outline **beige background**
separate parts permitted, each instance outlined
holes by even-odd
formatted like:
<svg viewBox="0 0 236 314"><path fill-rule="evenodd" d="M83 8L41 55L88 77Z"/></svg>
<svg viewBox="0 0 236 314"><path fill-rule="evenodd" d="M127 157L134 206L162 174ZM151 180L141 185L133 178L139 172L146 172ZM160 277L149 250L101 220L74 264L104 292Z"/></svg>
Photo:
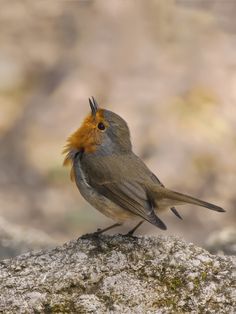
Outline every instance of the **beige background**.
<svg viewBox="0 0 236 314"><path fill-rule="evenodd" d="M169 212L161 216L168 226L167 233L182 236L188 241L203 244L210 234L227 226L235 227L236 209L236 55L236 3L232 1L169 0L143 1L100 0L96 1L8 1L1 0L0 16L0 217L23 228L34 228L42 230L55 240L61 242L77 237L85 232L91 232L112 222L90 207L81 197L75 186L69 181L69 170L62 167L63 157L61 153L67 136L76 129L89 111L88 98L93 95L101 105L121 115L129 123L134 149L167 187L196 196L215 203L227 209L224 215L200 208L188 206L179 209L185 221L180 221ZM146 223L139 229L138 233L158 234L163 232ZM125 226L121 232L126 232L130 226Z"/></svg>

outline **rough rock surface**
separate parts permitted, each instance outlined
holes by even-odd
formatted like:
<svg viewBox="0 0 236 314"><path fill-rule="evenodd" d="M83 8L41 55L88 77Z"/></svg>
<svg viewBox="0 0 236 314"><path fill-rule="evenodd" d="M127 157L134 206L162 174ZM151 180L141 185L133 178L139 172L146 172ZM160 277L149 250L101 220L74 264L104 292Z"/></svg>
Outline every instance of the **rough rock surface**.
<svg viewBox="0 0 236 314"><path fill-rule="evenodd" d="M0 266L0 313L7 313L191 313L235 313L236 307L235 282L235 258L229 257L215 256L200 248L173 237L129 237L120 235L112 236L104 235L97 237L92 235L88 235L51 250L28 253L12 259L1 261Z"/></svg>

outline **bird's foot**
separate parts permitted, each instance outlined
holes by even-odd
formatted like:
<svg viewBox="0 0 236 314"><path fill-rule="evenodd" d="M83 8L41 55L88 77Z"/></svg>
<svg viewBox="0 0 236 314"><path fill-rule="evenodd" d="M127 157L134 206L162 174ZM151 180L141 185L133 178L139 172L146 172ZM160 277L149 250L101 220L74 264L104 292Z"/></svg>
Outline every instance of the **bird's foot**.
<svg viewBox="0 0 236 314"><path fill-rule="evenodd" d="M137 237L133 235L134 233L144 221L140 221L137 225L126 234L124 235L126 236L133 237Z"/></svg>
<svg viewBox="0 0 236 314"><path fill-rule="evenodd" d="M99 229L95 232L91 233L87 233L79 237L77 240L82 239L86 239L96 237L100 236L98 235L101 234L100 230L102 229Z"/></svg>
<svg viewBox="0 0 236 314"><path fill-rule="evenodd" d="M106 231L107 231L115 227L123 225L120 223L116 223L108 227L103 229L99 228L94 233L90 233L83 235L79 238L77 239L81 239L81 238L83 239L91 237L98 237L98 236Z"/></svg>
<svg viewBox="0 0 236 314"><path fill-rule="evenodd" d="M125 236L135 238L137 237L134 235L134 231L130 230L132 231L130 231L123 235Z"/></svg>

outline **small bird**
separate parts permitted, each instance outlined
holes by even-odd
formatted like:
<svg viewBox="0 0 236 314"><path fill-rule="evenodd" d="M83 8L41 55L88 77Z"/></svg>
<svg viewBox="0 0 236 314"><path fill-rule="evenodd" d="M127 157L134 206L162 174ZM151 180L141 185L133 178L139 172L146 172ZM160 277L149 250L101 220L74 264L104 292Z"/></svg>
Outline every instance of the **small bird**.
<svg viewBox="0 0 236 314"><path fill-rule="evenodd" d="M127 234L131 235L145 220L163 230L167 229L166 225L159 217L159 213L166 209L170 209L178 218L182 219L174 205L192 204L208 208L215 211L224 212L223 208L190 196L167 189L138 156L133 153L130 137L130 132L127 123L120 116L113 112L99 107L97 102L92 96L89 101L91 112L86 118L80 128L76 131L67 139L67 143L63 152L66 156L64 161L64 165L71 164L71 178L76 184L82 196L94 207L109 218L113 219L116 223L102 230L98 229L97 233L101 233L114 227L122 225L124 221L135 219L139 223Z"/></svg>

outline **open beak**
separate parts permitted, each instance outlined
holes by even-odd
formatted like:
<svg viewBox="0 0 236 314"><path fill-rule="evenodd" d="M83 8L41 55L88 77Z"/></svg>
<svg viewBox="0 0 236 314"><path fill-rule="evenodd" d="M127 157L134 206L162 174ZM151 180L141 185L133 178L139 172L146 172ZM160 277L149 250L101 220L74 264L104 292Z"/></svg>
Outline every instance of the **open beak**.
<svg viewBox="0 0 236 314"><path fill-rule="evenodd" d="M98 109L98 107L99 107L97 102L94 98L93 95L90 99L89 97L89 102L92 114L95 118L96 114L96 113Z"/></svg>

